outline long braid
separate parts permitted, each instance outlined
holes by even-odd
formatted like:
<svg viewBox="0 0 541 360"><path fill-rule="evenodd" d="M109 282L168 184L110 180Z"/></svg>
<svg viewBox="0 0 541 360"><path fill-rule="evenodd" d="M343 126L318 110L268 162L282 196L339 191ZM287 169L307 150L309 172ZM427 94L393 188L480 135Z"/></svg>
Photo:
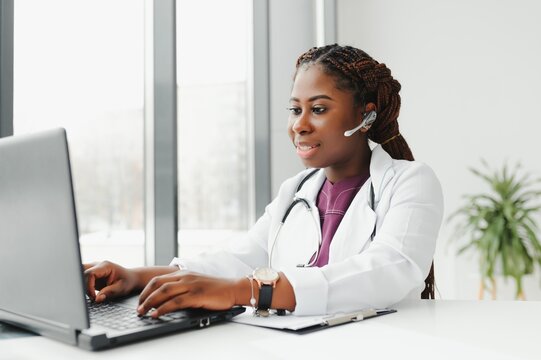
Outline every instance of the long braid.
<svg viewBox="0 0 541 360"><path fill-rule="evenodd" d="M409 146L404 137L400 134L398 120L401 103L399 92L401 88L400 83L392 77L391 72L385 65L379 63L362 50L353 47L334 45L312 48L298 58L296 65L297 69L315 64L321 65L324 71L335 78L337 86L340 89L352 91L356 105L364 105L371 101L376 105L377 113L377 119L372 125L367 134L370 140L381 145L386 152L394 159L402 159L413 161L414 157ZM424 299L435 298L434 289L434 262L425 281L425 288L420 296Z"/></svg>

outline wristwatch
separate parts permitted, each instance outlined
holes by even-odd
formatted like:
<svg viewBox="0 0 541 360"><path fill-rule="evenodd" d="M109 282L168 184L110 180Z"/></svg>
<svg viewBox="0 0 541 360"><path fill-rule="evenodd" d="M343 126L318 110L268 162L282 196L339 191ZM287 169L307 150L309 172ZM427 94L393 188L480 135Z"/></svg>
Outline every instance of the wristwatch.
<svg viewBox="0 0 541 360"><path fill-rule="evenodd" d="M275 288L276 284L279 279L279 275L277 271L268 267L262 267L260 268L256 268L253 272L253 277L256 281L259 287L259 299L257 308L256 313L260 316L268 316L272 301L273 289Z"/></svg>

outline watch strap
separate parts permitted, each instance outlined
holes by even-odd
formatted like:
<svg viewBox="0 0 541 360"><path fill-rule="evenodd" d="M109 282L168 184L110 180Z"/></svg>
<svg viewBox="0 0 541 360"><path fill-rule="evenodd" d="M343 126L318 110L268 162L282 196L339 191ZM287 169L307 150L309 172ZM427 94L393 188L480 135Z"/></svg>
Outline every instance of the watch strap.
<svg viewBox="0 0 541 360"><path fill-rule="evenodd" d="M259 295L259 300L257 309L260 310L268 311L269 310L271 306L273 290L273 286L271 285L266 284L262 284L260 288Z"/></svg>

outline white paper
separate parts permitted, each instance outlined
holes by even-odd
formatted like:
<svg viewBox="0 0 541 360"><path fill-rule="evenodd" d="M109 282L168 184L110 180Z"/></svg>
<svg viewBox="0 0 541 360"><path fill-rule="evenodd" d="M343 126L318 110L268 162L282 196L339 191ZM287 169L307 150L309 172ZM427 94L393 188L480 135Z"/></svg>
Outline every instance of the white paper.
<svg viewBox="0 0 541 360"><path fill-rule="evenodd" d="M234 322L251 325L280 329L298 330L315 325L323 324L328 316L296 316L289 313L283 316L279 316L275 314L271 314L267 317L263 317L253 316L251 308L247 308L246 312L236 316L231 320Z"/></svg>

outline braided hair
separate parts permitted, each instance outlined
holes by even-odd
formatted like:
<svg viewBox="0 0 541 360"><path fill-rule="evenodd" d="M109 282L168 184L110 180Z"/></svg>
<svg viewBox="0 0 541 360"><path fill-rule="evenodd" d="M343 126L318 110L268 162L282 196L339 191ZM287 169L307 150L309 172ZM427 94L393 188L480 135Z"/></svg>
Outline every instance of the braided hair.
<svg viewBox="0 0 541 360"><path fill-rule="evenodd" d="M400 134L398 120L401 102L399 93L401 86L399 82L392 77L390 69L375 60L362 50L349 46L341 46L336 44L319 47L313 47L298 58L296 65L296 72L315 64L319 65L324 72L334 78L338 89L349 91L353 94L355 105L363 106L369 103L374 103L377 110L377 119L367 132L368 139L381 145L386 152L394 159L414 160L411 150L404 137ZM420 296L424 299L434 299L434 262L425 281L425 288Z"/></svg>

